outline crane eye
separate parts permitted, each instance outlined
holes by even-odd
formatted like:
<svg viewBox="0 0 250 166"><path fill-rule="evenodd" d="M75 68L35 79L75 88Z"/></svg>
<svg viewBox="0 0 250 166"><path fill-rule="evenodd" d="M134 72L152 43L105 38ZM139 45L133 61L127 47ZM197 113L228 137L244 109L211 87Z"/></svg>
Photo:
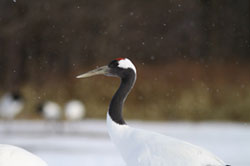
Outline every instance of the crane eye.
<svg viewBox="0 0 250 166"><path fill-rule="evenodd" d="M118 65L118 61L116 60L112 60L114 61L111 61L109 65L107 66L111 68L116 68Z"/></svg>

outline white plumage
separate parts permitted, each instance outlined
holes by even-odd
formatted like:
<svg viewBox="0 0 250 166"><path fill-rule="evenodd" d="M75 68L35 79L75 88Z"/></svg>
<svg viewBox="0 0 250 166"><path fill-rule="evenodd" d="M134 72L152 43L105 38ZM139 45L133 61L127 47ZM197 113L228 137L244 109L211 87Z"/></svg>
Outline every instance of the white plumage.
<svg viewBox="0 0 250 166"><path fill-rule="evenodd" d="M59 105L56 103L52 101L46 101L46 102L42 104L39 106L39 110L42 114L45 119L48 120L59 120L61 117L61 109L60 105Z"/></svg>
<svg viewBox="0 0 250 166"><path fill-rule="evenodd" d="M67 120L74 121L81 120L85 115L85 107L83 103L81 101L77 100L72 100L68 102L65 106L65 117Z"/></svg>
<svg viewBox="0 0 250 166"><path fill-rule="evenodd" d="M21 148L15 146L3 144L0 144L0 166L47 166L46 162L41 159L35 155Z"/></svg>
<svg viewBox="0 0 250 166"><path fill-rule="evenodd" d="M131 68L135 73L136 75L136 68L131 61L127 58L120 58L118 65L119 68L126 69Z"/></svg>
<svg viewBox="0 0 250 166"><path fill-rule="evenodd" d="M157 133L144 130L140 129L133 128L127 125L120 125L116 123L107 115L107 126L109 134L112 140L116 146L119 150L124 160L128 166L225 166L224 162L209 152L199 147L186 142Z"/></svg>
<svg viewBox="0 0 250 166"><path fill-rule="evenodd" d="M24 102L20 95L18 94L8 93L4 95L3 96L0 100L0 117L4 118L5 119L14 119L16 115L18 115L20 113L24 106Z"/></svg>

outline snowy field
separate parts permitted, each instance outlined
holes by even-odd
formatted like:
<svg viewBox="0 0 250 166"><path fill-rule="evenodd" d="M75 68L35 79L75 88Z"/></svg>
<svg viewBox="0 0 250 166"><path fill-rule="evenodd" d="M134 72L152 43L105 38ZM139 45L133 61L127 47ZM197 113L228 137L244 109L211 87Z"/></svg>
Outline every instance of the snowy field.
<svg viewBox="0 0 250 166"><path fill-rule="evenodd" d="M105 121L101 120L87 120L77 123L55 123L39 121L20 121L6 122L0 121L0 143L16 145L24 148L36 154L42 158L51 166L123 166L125 165L116 149L109 139L106 129ZM164 123L152 122L147 122L131 121L127 122L132 126L155 131L184 140L203 147L209 150L233 166L250 166L250 124L230 123L197 123L175 122Z"/></svg>

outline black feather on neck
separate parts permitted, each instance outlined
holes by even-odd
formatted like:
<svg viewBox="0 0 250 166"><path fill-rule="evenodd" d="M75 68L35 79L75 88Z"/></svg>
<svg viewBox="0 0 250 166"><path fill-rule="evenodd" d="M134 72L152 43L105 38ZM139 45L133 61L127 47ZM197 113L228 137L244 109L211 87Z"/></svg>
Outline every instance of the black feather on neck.
<svg viewBox="0 0 250 166"><path fill-rule="evenodd" d="M123 75L121 77L120 75L121 81L121 82L120 86L114 95L111 101L109 108L109 112L108 112L112 120L117 123L121 125L125 125L126 124L123 118L122 113L123 105L128 95L134 84L136 79L136 75L134 71L131 69L127 69Z"/></svg>

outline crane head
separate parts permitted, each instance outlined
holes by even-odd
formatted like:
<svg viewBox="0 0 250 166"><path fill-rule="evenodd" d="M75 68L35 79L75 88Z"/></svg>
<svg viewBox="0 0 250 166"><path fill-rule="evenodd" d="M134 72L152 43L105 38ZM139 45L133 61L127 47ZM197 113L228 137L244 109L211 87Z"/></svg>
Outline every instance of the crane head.
<svg viewBox="0 0 250 166"><path fill-rule="evenodd" d="M136 69L132 62L127 58L117 58L109 63L108 65L100 67L96 69L92 70L88 72L77 76L76 78L83 78L90 77L96 75L100 75L113 76L122 78L127 76L128 74L132 72L135 74L136 74Z"/></svg>

